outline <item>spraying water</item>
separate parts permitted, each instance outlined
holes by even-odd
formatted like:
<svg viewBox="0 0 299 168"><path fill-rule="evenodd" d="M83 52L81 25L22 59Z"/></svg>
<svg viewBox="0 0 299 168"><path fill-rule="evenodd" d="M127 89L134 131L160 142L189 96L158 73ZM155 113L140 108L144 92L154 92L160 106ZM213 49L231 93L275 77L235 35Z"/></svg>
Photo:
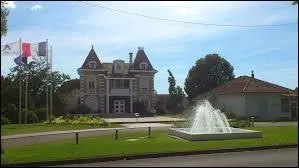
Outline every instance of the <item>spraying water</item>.
<svg viewBox="0 0 299 168"><path fill-rule="evenodd" d="M226 117L222 112L218 109L213 108L209 101L205 100L199 104L195 107L195 118L192 125L191 129L191 133L230 133L232 132Z"/></svg>

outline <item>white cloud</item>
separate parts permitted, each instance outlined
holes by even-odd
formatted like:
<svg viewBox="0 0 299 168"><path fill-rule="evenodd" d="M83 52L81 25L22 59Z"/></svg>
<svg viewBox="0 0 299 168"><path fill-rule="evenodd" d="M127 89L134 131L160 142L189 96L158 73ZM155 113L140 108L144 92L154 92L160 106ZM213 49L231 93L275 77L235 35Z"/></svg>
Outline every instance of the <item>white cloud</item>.
<svg viewBox="0 0 299 168"><path fill-rule="evenodd" d="M34 5L34 6L30 8L30 10L35 11L41 10L42 8L42 6L40 5Z"/></svg>
<svg viewBox="0 0 299 168"><path fill-rule="evenodd" d="M15 2L13 1L5 1L7 2L4 6L4 7L9 8L14 8L12 9L16 8Z"/></svg>

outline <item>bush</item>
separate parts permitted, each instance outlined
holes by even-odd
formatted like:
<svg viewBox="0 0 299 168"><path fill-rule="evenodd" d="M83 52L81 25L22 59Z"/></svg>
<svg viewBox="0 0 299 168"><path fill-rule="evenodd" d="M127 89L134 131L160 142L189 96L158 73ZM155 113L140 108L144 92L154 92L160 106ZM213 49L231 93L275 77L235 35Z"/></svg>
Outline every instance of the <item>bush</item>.
<svg viewBox="0 0 299 168"><path fill-rule="evenodd" d="M91 111L91 109L85 105L84 104L82 105L80 104L73 108L65 111L66 114L89 114Z"/></svg>
<svg viewBox="0 0 299 168"><path fill-rule="evenodd" d="M28 109L27 108L27 124L30 123L37 123L39 122L39 118L38 118L37 114L32 111ZM22 115L21 117L22 123L25 123L25 112L26 110L24 109L22 109Z"/></svg>
<svg viewBox="0 0 299 168"><path fill-rule="evenodd" d="M10 104L7 104L6 108L1 109L1 116L8 118L11 122L12 123L18 123L19 121L18 117L19 115L19 109L15 106L17 105L13 104L9 103Z"/></svg>
<svg viewBox="0 0 299 168"><path fill-rule="evenodd" d="M103 118L99 117L94 117L90 115L86 115L76 116L66 115L68 116L61 116L53 119L52 123L57 124L82 124L95 125L108 126L111 124L103 120Z"/></svg>
<svg viewBox="0 0 299 168"><path fill-rule="evenodd" d="M36 114L37 114L39 120L41 121L45 121L46 119L47 113L47 109L45 108L37 108L39 109L35 109L34 112Z"/></svg>
<svg viewBox="0 0 299 168"><path fill-rule="evenodd" d="M1 116L1 125L4 125L12 123L11 122L8 118Z"/></svg>
<svg viewBox="0 0 299 168"><path fill-rule="evenodd" d="M248 120L231 120L233 121L229 121L229 124L231 127L240 128L250 127L251 125L250 121Z"/></svg>
<svg viewBox="0 0 299 168"><path fill-rule="evenodd" d="M38 118L37 114L32 111L28 111L27 114L27 123L38 123L39 122L39 118Z"/></svg>
<svg viewBox="0 0 299 168"><path fill-rule="evenodd" d="M236 119L237 117L234 113L230 112L227 112L223 111L223 112L225 115L227 119Z"/></svg>

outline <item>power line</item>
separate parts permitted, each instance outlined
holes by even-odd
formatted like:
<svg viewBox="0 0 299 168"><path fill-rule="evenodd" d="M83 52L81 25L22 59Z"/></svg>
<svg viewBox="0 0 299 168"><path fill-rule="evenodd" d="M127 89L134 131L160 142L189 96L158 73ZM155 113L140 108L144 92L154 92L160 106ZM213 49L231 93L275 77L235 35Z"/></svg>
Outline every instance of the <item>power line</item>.
<svg viewBox="0 0 299 168"><path fill-rule="evenodd" d="M76 2L88 4L93 6L98 7L109 10L117 12L119 12L142 17L154 19L166 21L181 23L192 24L196 24L204 26L208 26L231 27L258 27L275 26L283 26L295 24L299 24L295 22L291 23L274 24L254 25L246 25L228 24L216 24L210 23L196 22L184 21L169 19L165 18L161 18L152 16L149 16L141 14L130 12L125 11L111 8L95 4L88 2L82 1L78 1Z"/></svg>

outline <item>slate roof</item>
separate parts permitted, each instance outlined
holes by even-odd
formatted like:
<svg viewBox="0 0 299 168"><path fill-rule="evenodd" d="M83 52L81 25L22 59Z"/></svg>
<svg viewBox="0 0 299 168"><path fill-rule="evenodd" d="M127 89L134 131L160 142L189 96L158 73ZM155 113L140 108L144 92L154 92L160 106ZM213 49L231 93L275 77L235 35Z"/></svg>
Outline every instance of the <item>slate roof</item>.
<svg viewBox="0 0 299 168"><path fill-rule="evenodd" d="M93 61L97 62L96 63L96 68L94 69L102 69L102 65L96 53L93 48L92 48L89 53L84 62L81 68L82 69L89 69L88 64L88 62Z"/></svg>
<svg viewBox="0 0 299 168"><path fill-rule="evenodd" d="M102 63L103 70L104 69L108 71L108 74L114 74L113 71L113 63ZM130 65L129 63L123 63L123 74L128 74Z"/></svg>
<svg viewBox="0 0 299 168"><path fill-rule="evenodd" d="M206 98L211 96L223 94L240 93L271 93L290 94L294 94L294 91L290 89L280 86L264 81L254 78L247 76L241 76L237 78L227 82L217 87L210 91L200 95L196 98L199 99Z"/></svg>
<svg viewBox="0 0 299 168"><path fill-rule="evenodd" d="M139 64L142 62L148 63L146 64L148 65L146 70L154 70L150 62L143 49L144 48L139 47L134 61L132 65L132 69L137 70L141 70Z"/></svg>

